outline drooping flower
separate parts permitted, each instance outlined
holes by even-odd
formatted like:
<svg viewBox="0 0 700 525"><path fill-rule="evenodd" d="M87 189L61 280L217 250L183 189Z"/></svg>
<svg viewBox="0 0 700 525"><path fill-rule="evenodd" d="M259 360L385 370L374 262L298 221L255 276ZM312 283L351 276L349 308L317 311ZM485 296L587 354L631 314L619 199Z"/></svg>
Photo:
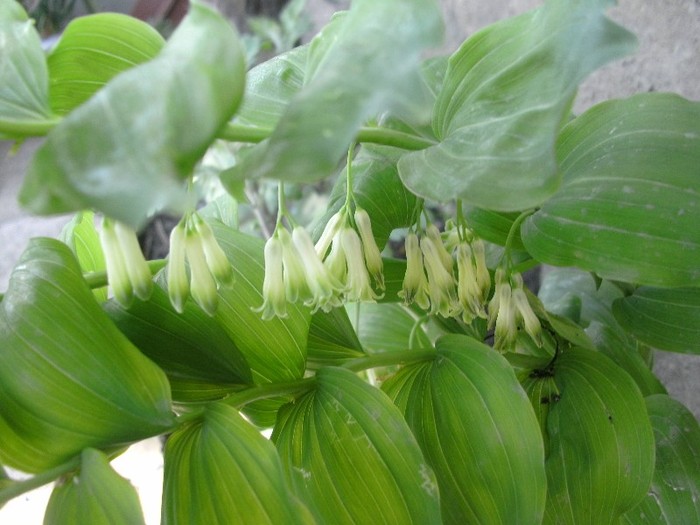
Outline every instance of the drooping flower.
<svg viewBox="0 0 700 525"><path fill-rule="evenodd" d="M458 285L457 289L459 301L462 307L462 318L465 323L471 323L475 317L486 317L481 289L477 280L477 274L476 265L472 256L472 248L470 244L466 242L460 242L456 248L456 255L458 271Z"/></svg>
<svg viewBox="0 0 700 525"><path fill-rule="evenodd" d="M475 264L476 278L477 283L481 292L481 302L484 303L489 295L491 287L491 280L486 261L484 244L482 240L474 237L471 242L471 246Z"/></svg>
<svg viewBox="0 0 700 525"><path fill-rule="evenodd" d="M332 242L335 237L338 229L347 221L346 210L344 207L329 218L320 237L316 243L315 248L318 255L322 260L324 259Z"/></svg>
<svg viewBox="0 0 700 525"><path fill-rule="evenodd" d="M210 316L214 316L218 307L218 298L216 282L210 270L206 260L200 237L195 230L188 228L185 239L186 256L190 266L191 281L190 284L190 290L192 297L203 310Z"/></svg>
<svg viewBox="0 0 700 525"><path fill-rule="evenodd" d="M151 295L153 283L150 270L139 245L135 231L123 224L105 217L102 224L100 239L105 256L106 268L109 282L116 300L122 305L127 307L132 303L134 295L143 300L147 300Z"/></svg>
<svg viewBox="0 0 700 525"><path fill-rule="evenodd" d="M293 243L291 235L287 229L280 227L276 233L282 246L283 274L287 301L294 303L299 299L307 300L311 297L309 287L306 282L304 266L297 250Z"/></svg>
<svg viewBox="0 0 700 525"><path fill-rule="evenodd" d="M346 300L356 302L375 302L378 298L371 286L369 273L364 261L362 243L358 233L353 229L348 227L340 230L338 240L345 259L347 270L347 283L345 291L345 296Z"/></svg>
<svg viewBox="0 0 700 525"><path fill-rule="evenodd" d="M302 261L307 283L311 296L304 304L311 307L313 312L319 309L329 312L332 308L342 305L337 293L343 286L331 275L323 264L317 253L313 243L307 231L302 226L296 226L292 232L292 239Z"/></svg>
<svg viewBox="0 0 700 525"><path fill-rule="evenodd" d="M511 350L515 345L519 328L523 328L538 346L541 346L541 326L539 320L530 306L521 275L517 273L508 275L503 268L499 268L496 273L496 289L493 298L489 304L489 328L493 328L495 323L494 348L501 350Z"/></svg>
<svg viewBox="0 0 700 525"><path fill-rule="evenodd" d="M531 307L524 289L523 280L521 274L514 274L512 277L514 284L512 295L517 314L518 323L522 325L527 333L538 346L542 346L541 331L541 325L539 320Z"/></svg>
<svg viewBox="0 0 700 525"><path fill-rule="evenodd" d="M262 312L262 320L268 320L276 316L283 318L287 316L286 308L287 302L284 279L283 266L283 245L278 236L274 235L265 243L264 256L265 272L262 293L264 302L262 306L253 310L257 312Z"/></svg>
<svg viewBox="0 0 700 525"><path fill-rule="evenodd" d="M461 312L461 307L457 299L454 278L451 272L446 269L438 248L430 237L423 237L420 241L420 245L427 276L430 304L430 314L438 313L444 317L450 317Z"/></svg>
<svg viewBox="0 0 700 525"><path fill-rule="evenodd" d="M234 280L233 269L226 255L219 245L215 238L211 228L196 212L191 215L192 226L197 233L202 247L207 265L212 275L218 284L226 286L231 285Z"/></svg>
<svg viewBox="0 0 700 525"><path fill-rule="evenodd" d="M515 307L512 301L512 289L508 282L496 283L495 295L498 297L498 307L495 324L494 341L494 348L498 350L509 350L513 348L517 337L516 314Z"/></svg>
<svg viewBox="0 0 700 525"><path fill-rule="evenodd" d="M361 239L366 267L378 288L384 290L385 288L383 270L383 263L380 250L376 243L372 229L370 215L363 209L357 206L354 216L355 223Z"/></svg>
<svg viewBox="0 0 700 525"><path fill-rule="evenodd" d="M402 286L402 290L398 294L403 300L405 305L409 305L414 302L422 309L428 309L430 306L430 301L428 295L428 284L423 263L423 256L420 247L418 237L415 233L409 232L405 239L405 247L407 267Z"/></svg>
<svg viewBox="0 0 700 525"><path fill-rule="evenodd" d="M180 221L173 229L170 236L170 249L168 257L167 270L168 294L172 305L178 313L183 313L185 304L189 296L190 291L189 280L187 276L186 263L186 248L185 244L186 234L186 226L184 221Z"/></svg>
<svg viewBox="0 0 700 525"><path fill-rule="evenodd" d="M425 229L427 237L432 241L435 251L447 272L451 274L453 271L454 262L452 257L443 243L442 237L437 227L433 224L429 224Z"/></svg>

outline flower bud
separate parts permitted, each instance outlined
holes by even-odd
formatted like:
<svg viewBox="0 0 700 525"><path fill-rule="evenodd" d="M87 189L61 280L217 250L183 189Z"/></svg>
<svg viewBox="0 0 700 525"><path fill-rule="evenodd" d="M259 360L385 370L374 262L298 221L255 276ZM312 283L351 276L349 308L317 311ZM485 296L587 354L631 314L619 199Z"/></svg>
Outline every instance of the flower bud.
<svg viewBox="0 0 700 525"><path fill-rule="evenodd" d="M134 293L138 298L145 301L149 299L152 292L153 284L151 273L142 251L138 242L137 236L135 231L120 222L114 222L114 229L122 254L126 271Z"/></svg>
<svg viewBox="0 0 700 525"><path fill-rule="evenodd" d="M191 281L190 289L192 297L203 310L210 316L214 316L218 306L218 298L216 284L207 264L199 235L194 231L188 229L186 233L185 245L186 247L186 255L190 265Z"/></svg>
<svg viewBox="0 0 700 525"><path fill-rule="evenodd" d="M274 235L265 243L264 254L265 272L262 292L263 298L263 305L253 311L262 312L262 320L268 320L276 316L282 318L287 316L286 307L285 287L283 279L283 248L281 240Z"/></svg>
<svg viewBox="0 0 700 525"><path fill-rule="evenodd" d="M341 210L335 213L329 220L315 246L315 249L319 257L323 260L327 253L332 241L341 225L341 218L343 224L346 219L345 212L346 214L345 208L341 208Z"/></svg>
<svg viewBox="0 0 700 525"><path fill-rule="evenodd" d="M211 228L197 213L193 213L191 219L195 230L199 236L206 262L211 273L217 282L224 286L232 284L234 280L233 269L226 255L219 245L215 237Z"/></svg>
<svg viewBox="0 0 700 525"><path fill-rule="evenodd" d="M411 232L407 234L405 241L405 247L407 267L402 286L402 290L397 294L403 299L405 304L408 305L415 301L418 306L423 309L429 309L430 303L427 292L428 288L427 279L425 275L423 263L423 256L419 245L418 236Z"/></svg>
<svg viewBox="0 0 700 525"><path fill-rule="evenodd" d="M454 278L446 269L441 258L439 249L430 237L425 237L420 240L420 245L427 274L428 287L431 306L430 311L433 314L438 313L444 317L450 317L458 313L461 309L456 297Z"/></svg>
<svg viewBox="0 0 700 525"><path fill-rule="evenodd" d="M362 301L367 302L375 302L378 297L372 289L370 283L370 277L363 256L361 239L353 228L344 228L340 230L339 240L347 262L347 269L348 273L346 297L348 301L358 302Z"/></svg>
<svg viewBox="0 0 700 525"><path fill-rule="evenodd" d="M354 217L357 228L361 239L366 267L373 279L379 289L384 290L383 262L381 257L381 253L373 235L370 216L365 210L358 207L355 212Z"/></svg>
<svg viewBox="0 0 700 525"><path fill-rule="evenodd" d="M127 270L126 265L115 230L115 223L111 220L105 217L102 223L100 238L102 248L105 256L106 270L109 282L111 288L115 299L125 308L130 306L133 300L133 288Z"/></svg>
<svg viewBox="0 0 700 525"><path fill-rule="evenodd" d="M306 277L307 284L311 293L311 298L304 303L312 308L313 312L317 311L320 308L326 311L330 311L333 307L340 306L341 302L337 296L337 291L342 287L327 271L316 252L314 245L307 231L302 227L294 227L292 234L293 243L299 253L303 266Z"/></svg>
<svg viewBox="0 0 700 525"><path fill-rule="evenodd" d="M185 265L186 257L185 241L186 233L186 229L185 220L181 220L172 231L170 237L170 250L168 258L167 269L168 292L171 303L178 313L182 313L189 294L189 282Z"/></svg>

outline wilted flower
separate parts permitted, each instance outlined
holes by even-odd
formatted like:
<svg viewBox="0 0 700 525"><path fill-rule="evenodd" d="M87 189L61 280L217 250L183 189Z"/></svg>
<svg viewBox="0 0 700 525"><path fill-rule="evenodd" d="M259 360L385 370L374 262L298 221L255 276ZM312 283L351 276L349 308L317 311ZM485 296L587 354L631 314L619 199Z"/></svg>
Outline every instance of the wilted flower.
<svg viewBox="0 0 700 525"><path fill-rule="evenodd" d="M275 234L265 243L264 255L265 271L262 294L264 302L262 306L253 310L257 312L262 312L262 320L269 320L275 316L280 317L286 317L286 297L283 270L283 245L281 240Z"/></svg>
<svg viewBox="0 0 700 525"><path fill-rule="evenodd" d="M136 232L124 224L104 218L100 235L101 243L105 256L107 274L109 282L116 300L125 307L130 306L134 295L145 301L150 297L153 285L150 270L138 243Z"/></svg>
<svg viewBox="0 0 700 525"><path fill-rule="evenodd" d="M420 245L427 276L430 304L430 313L434 314L437 313L445 317L450 317L461 311L461 307L457 299L454 278L451 272L446 269L438 248L430 237L423 237L420 241Z"/></svg>
<svg viewBox="0 0 700 525"><path fill-rule="evenodd" d="M428 295L428 284L424 269L423 260L423 256L420 247L418 238L415 233L411 232L407 234L405 241L405 247L407 267L402 286L402 290L397 294L403 299L405 304L408 305L414 302L422 309L428 309L430 306L430 301Z"/></svg>
<svg viewBox="0 0 700 525"><path fill-rule="evenodd" d="M365 263L367 268L378 288L384 290L383 264L380 251L377 245L372 231L371 222L369 215L364 209L357 207L354 216L355 223L361 239Z"/></svg>

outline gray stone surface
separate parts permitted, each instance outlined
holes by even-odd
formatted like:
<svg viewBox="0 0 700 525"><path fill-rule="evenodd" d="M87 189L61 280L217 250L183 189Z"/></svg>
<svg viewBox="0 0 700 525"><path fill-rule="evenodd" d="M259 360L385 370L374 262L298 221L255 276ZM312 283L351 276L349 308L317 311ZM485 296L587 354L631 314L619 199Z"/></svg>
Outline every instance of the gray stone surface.
<svg viewBox="0 0 700 525"><path fill-rule="evenodd" d="M673 91L695 100L700 100L700 0L622 0L610 13L614 19L637 34L639 41L639 51L635 55L605 67L590 77L582 86L576 108L580 111L594 103L610 98L627 96L633 93L649 91ZM0 243L3 255L0 259L0 290L4 289L9 271L30 237L40 235L56 235L66 221L66 217L45 219L30 218L16 206L15 197L28 157L36 143L26 143L17 155L8 155L9 143L0 143ZM447 20L446 43L442 51L448 52L456 48L462 40L483 26L505 17L520 13L540 3L535 0L492 0L488 2L473 0L442 0L441 4ZM658 353L655 369L669 389L670 393L691 408L700 419L700 357ZM345 1L309 0L308 4L317 27L323 25L335 10L347 5Z"/></svg>

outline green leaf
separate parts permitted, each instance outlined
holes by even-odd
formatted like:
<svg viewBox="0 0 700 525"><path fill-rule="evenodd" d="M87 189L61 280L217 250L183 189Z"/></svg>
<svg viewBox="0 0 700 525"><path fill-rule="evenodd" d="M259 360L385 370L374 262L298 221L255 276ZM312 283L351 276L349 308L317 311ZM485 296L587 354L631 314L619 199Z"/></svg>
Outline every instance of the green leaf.
<svg viewBox="0 0 700 525"><path fill-rule="evenodd" d="M651 487L647 495L641 503L622 517L621 523L634 525L657 524L673 525L678 524L691 524L700 522L700 426L694 416L680 403L665 395L654 395L645 399L656 442L656 466Z"/></svg>
<svg viewBox="0 0 700 525"><path fill-rule="evenodd" d="M383 388L402 410L437 477L441 497L442 517L445 523L541 523L546 491L543 444L538 424L527 397L507 361L492 349L469 337L452 335L437 340L437 358L432 362L404 367L398 374L384 383Z"/></svg>
<svg viewBox="0 0 700 525"><path fill-rule="evenodd" d="M646 287L636 289L633 295L618 299L613 304L613 314L622 327L642 342L658 349L685 353L700 354L700 288L683 288L667 289Z"/></svg>
<svg viewBox="0 0 700 525"><path fill-rule="evenodd" d="M633 36L603 16L603 11L612 1L550 0L541 8L488 27L469 38L450 59L446 77L434 110L433 128L441 143L427 149L406 155L399 163L401 178L411 190L422 196L443 201L459 198L480 207L502 211L524 210L540 204L554 192L559 182L559 172L554 146L559 129L567 117L578 85L587 75L602 65L631 51L634 43Z"/></svg>
<svg viewBox="0 0 700 525"><path fill-rule="evenodd" d="M35 472L58 465L87 447L103 447L122 444L162 433L173 424L168 382L163 371L140 353L117 329L98 305L84 281L79 267L68 247L56 240L39 238L31 241L11 276L9 287L0 306L0 411L0 461L26 472Z"/></svg>
<svg viewBox="0 0 700 525"><path fill-rule="evenodd" d="M336 16L310 46L303 87L293 98L285 110L269 140L243 161L240 169L250 178L269 177L298 182L310 182L326 177L334 171L340 158L344 156L357 131L367 120L388 109L405 113L414 106L420 107L424 91L418 72L422 52L440 43L442 30L439 10L433 0L356 0L344 16Z"/></svg>
<svg viewBox="0 0 700 525"><path fill-rule="evenodd" d="M219 305L215 318L245 358L250 366L255 384L292 381L302 377L305 369L307 340L310 322L309 309L300 305L287 305L288 317L281 319L276 317L266 321L262 320L260 314L252 311L263 303L262 286L264 275L263 250L265 245L261 239L249 236L217 223L211 223L215 236L232 264L235 278L233 286L219 288ZM272 426L275 419L275 412L283 402L276 400L265 400L245 406L246 415L256 418L255 422L261 426ZM258 412L257 407L263 407Z"/></svg>
<svg viewBox="0 0 700 525"><path fill-rule="evenodd" d="M631 377L602 354L582 349L572 349L562 354L554 364L554 378L561 397L549 410L547 425L550 446L546 464L548 487L547 503L544 524L591 524L614 523L624 513L638 504L647 492L654 472L654 447L653 434L642 395Z"/></svg>
<svg viewBox="0 0 700 525"><path fill-rule="evenodd" d="M49 105L48 84L48 75L46 63L39 36L20 3L13 0L0 0L0 138L21 138L28 135L39 134L44 125L44 131L54 123Z"/></svg>
<svg viewBox="0 0 700 525"><path fill-rule="evenodd" d="M488 241L501 246L505 246L509 234L512 226L515 220L520 214L516 212L510 213L497 212L480 208L473 206L467 206L464 213L469 227L480 237ZM514 249L523 250L524 248L519 233L517 231L511 244Z"/></svg>
<svg viewBox="0 0 700 525"><path fill-rule="evenodd" d="M194 2L187 16L157 58L118 75L86 102L71 113L52 131L33 159L20 194L21 203L34 213L47 214L94 208L137 229L154 210L183 208L186 203L185 178L191 175L194 166L235 111L242 97L245 73L243 52L234 29L226 20L202 4Z"/></svg>
<svg viewBox="0 0 700 525"><path fill-rule="evenodd" d="M328 312L318 311L311 318L307 344L308 366L316 367L326 365L341 364L346 360L366 356L365 352L351 323L345 308L336 308Z"/></svg>
<svg viewBox="0 0 700 525"><path fill-rule="evenodd" d="M430 348L432 344L420 323L428 319L421 319L419 315L397 303L354 303L345 305L352 319L358 319L359 323L356 327L359 339L370 354L392 351L399 351L417 348ZM359 317L357 312L359 308Z"/></svg>
<svg viewBox="0 0 700 525"><path fill-rule="evenodd" d="M547 310L571 318L585 328L586 335L590 337L596 348L610 358L633 378L644 395L665 394L666 390L659 380L653 374L641 354L643 350L635 339L627 333L613 316L612 307L613 302L623 297L622 292L608 281L602 281L598 287L591 274L575 269L552 269L546 273L541 285L539 295Z"/></svg>
<svg viewBox="0 0 700 525"><path fill-rule="evenodd" d="M76 258L83 272L106 271L106 264L98 233L94 224L94 213L90 211L83 211L76 214L64 227L60 235L60 240L69 246ZM98 302L103 302L107 300L107 286L93 289L93 294Z"/></svg>
<svg viewBox="0 0 700 525"><path fill-rule="evenodd" d="M209 397L220 398L226 393L240 389L242 385L252 383L251 371L243 355L219 323L190 302L186 303L183 314L178 314L171 305L166 291L156 285L149 301L134 301L127 310L114 301L109 301L104 307L111 319L130 341L164 370L170 382L174 401L186 401L195 396L200 400Z"/></svg>
<svg viewBox="0 0 700 525"><path fill-rule="evenodd" d="M352 163L353 193L358 205L366 210L371 219L373 234L380 249L385 245L393 229L410 226L416 219L417 198L406 189L399 178L395 163L373 151L363 148ZM340 176L330 195L328 209L324 216L320 219L314 232L314 237L319 237L328 220L344 205L346 197L346 177Z"/></svg>
<svg viewBox="0 0 700 525"><path fill-rule="evenodd" d="M281 410L272 438L277 446L289 477L303 499L312 505L318 522L339 524L374 523L428 524L441 522L437 486L432 471L426 464L419 447L400 413L385 394L364 382L351 372L340 368L321 368L316 375L317 388Z"/></svg>
<svg viewBox="0 0 700 525"><path fill-rule="evenodd" d="M212 404L206 410L203 421L183 427L172 434L166 442L162 521L163 525L203 525L239 523L255 525L288 523L293 524L312 524L313 520L307 510L294 497L286 482L280 458L274 446L232 408L221 404Z"/></svg>
<svg viewBox="0 0 700 525"><path fill-rule="evenodd" d="M47 60L49 75L49 99L52 110L60 115L66 114L87 100L117 74L154 58L163 47L164 41L158 32L150 25L133 17L117 13L100 13L77 18L70 22L62 34L57 46L50 53Z"/></svg>
<svg viewBox="0 0 700 525"><path fill-rule="evenodd" d="M700 104L669 94L648 93L621 100L608 101L594 107L564 127L557 146L558 158L564 177L564 183L558 192L523 224L522 237L526 247L535 258L553 265L576 266L596 273L603 278L655 286L700 286L700 231L697 227L700 217L700 198L698 170L700 163Z"/></svg>
<svg viewBox="0 0 700 525"><path fill-rule="evenodd" d="M132 524L137 525L145 523L137 492L127 479L121 477L111 468L108 458L102 452L88 448L81 453L80 473L61 483L55 487L50 497L44 518L43 525L62 525L70 523L89 523L93 525L115 525Z"/></svg>

